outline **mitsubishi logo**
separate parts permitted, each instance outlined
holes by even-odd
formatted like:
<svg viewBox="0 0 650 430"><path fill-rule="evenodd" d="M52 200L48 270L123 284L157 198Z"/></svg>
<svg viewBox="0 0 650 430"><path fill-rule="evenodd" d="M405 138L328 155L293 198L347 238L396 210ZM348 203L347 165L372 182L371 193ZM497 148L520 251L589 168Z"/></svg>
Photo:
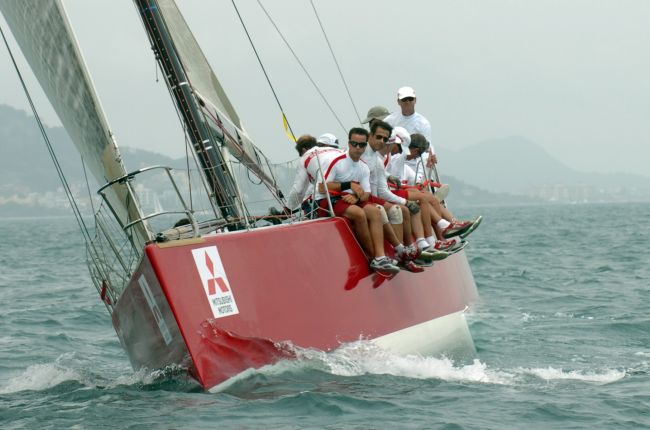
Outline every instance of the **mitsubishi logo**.
<svg viewBox="0 0 650 430"><path fill-rule="evenodd" d="M226 274L217 246L208 246L208 247L193 249L192 252L196 267L201 280L202 288L215 318L223 317L239 313L231 285Z"/></svg>
<svg viewBox="0 0 650 430"><path fill-rule="evenodd" d="M218 286L222 293L226 293L230 291L229 290L223 279L219 276L215 276L214 267L213 263L210 257L206 251L205 256L205 260L206 266L213 278L207 280L208 291L208 295L212 295L216 294L216 286Z"/></svg>

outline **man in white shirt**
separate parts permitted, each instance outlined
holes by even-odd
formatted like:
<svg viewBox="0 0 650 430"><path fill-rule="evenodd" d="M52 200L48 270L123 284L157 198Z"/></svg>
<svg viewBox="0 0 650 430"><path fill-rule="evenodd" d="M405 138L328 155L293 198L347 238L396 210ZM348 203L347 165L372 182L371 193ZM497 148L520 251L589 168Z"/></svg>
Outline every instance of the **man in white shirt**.
<svg viewBox="0 0 650 430"><path fill-rule="evenodd" d="M296 176L290 192L287 198L287 205L284 212L289 215L291 211L299 207L303 201L311 197L310 185L314 185L321 177L327 169L333 160L345 152L333 146L338 144L338 139L329 133L320 136L318 140L309 135L303 135L297 140L296 149L301 156ZM307 216L311 210L308 208Z"/></svg>
<svg viewBox="0 0 650 430"><path fill-rule="evenodd" d="M430 122L422 115L414 110L417 100L415 92L412 87L405 86L398 89L397 96L397 100L400 110L392 113L383 120L394 127L399 126L405 128L410 134L419 133L425 136L430 143L432 139L431 127ZM433 147L431 147L430 155L433 163L437 163L437 158ZM416 166L410 166L415 169Z"/></svg>
<svg viewBox="0 0 650 430"><path fill-rule="evenodd" d="M367 253L374 257L369 264L371 268L381 274L389 275L397 273L399 269L392 260L385 256L382 213L383 207L371 202L370 171L367 165L361 159L368 143L368 131L362 128L352 128L348 135L348 151L334 159L329 165L324 174L325 184L318 180L319 184L316 198L323 213L329 213L329 206L325 186L329 191L334 215L346 217L351 220L357 239Z"/></svg>
<svg viewBox="0 0 650 430"><path fill-rule="evenodd" d="M371 123L369 139L369 147L366 151L363 158L370 168L370 179L372 194L388 202L389 208L385 204L386 211L390 212L390 205L396 205L402 210L404 233L398 235L407 246L412 244L413 238L420 251L426 255L430 253L425 250L431 246L424 237L425 232L432 236L431 226L423 226L423 219L429 222L431 209L427 204L419 205L406 195L399 196L390 190L388 186L386 171L383 161L391 147L390 139L392 127L383 121L374 119ZM441 250L430 250L434 253L428 257L435 259L443 259L448 255ZM398 249L398 256L403 252Z"/></svg>

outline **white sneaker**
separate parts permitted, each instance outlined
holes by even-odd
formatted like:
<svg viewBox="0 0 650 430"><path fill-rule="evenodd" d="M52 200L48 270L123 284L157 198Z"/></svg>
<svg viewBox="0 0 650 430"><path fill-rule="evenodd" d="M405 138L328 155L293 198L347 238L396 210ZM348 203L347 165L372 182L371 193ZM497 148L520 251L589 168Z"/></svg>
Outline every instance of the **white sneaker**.
<svg viewBox="0 0 650 430"><path fill-rule="evenodd" d="M391 259L385 256L378 258L374 258L370 263L370 268L375 271L379 272L383 274L395 274L400 271L399 267L393 263Z"/></svg>

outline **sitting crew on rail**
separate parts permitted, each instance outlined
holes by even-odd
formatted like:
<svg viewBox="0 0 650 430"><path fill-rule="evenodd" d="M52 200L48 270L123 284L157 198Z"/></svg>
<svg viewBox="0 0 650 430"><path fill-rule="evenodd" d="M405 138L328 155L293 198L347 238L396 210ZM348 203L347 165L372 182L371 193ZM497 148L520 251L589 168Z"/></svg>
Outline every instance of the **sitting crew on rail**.
<svg viewBox="0 0 650 430"><path fill-rule="evenodd" d="M370 171L368 167L361 159L368 143L368 131L359 127L350 129L348 136L348 151L333 160L325 171L323 184L322 179L315 179L319 182L316 197L322 214L326 215L330 213L330 201L334 215L348 218L352 223L355 234L364 251L372 257L370 268L381 274L390 275L397 273L400 269L393 260L385 256L383 220L388 218L382 205L371 202ZM331 199L327 198L326 186Z"/></svg>

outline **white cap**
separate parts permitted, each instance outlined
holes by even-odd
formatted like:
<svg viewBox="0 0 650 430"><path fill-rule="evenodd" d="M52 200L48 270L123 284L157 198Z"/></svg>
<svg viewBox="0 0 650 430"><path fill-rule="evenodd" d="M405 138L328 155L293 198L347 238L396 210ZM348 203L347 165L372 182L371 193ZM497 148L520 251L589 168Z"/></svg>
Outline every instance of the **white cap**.
<svg viewBox="0 0 650 430"><path fill-rule="evenodd" d="M387 143L395 143L403 145L408 147L410 143L410 135L406 129L402 127L398 126L393 129L390 139Z"/></svg>
<svg viewBox="0 0 650 430"><path fill-rule="evenodd" d="M416 97L414 89L411 87L402 87L398 89L397 96L398 100L402 100L402 99L407 97L411 97L415 98Z"/></svg>
<svg viewBox="0 0 650 430"><path fill-rule="evenodd" d="M334 134L330 133L325 133L323 134L317 138L317 143L332 147L339 148L338 141L338 140Z"/></svg>

